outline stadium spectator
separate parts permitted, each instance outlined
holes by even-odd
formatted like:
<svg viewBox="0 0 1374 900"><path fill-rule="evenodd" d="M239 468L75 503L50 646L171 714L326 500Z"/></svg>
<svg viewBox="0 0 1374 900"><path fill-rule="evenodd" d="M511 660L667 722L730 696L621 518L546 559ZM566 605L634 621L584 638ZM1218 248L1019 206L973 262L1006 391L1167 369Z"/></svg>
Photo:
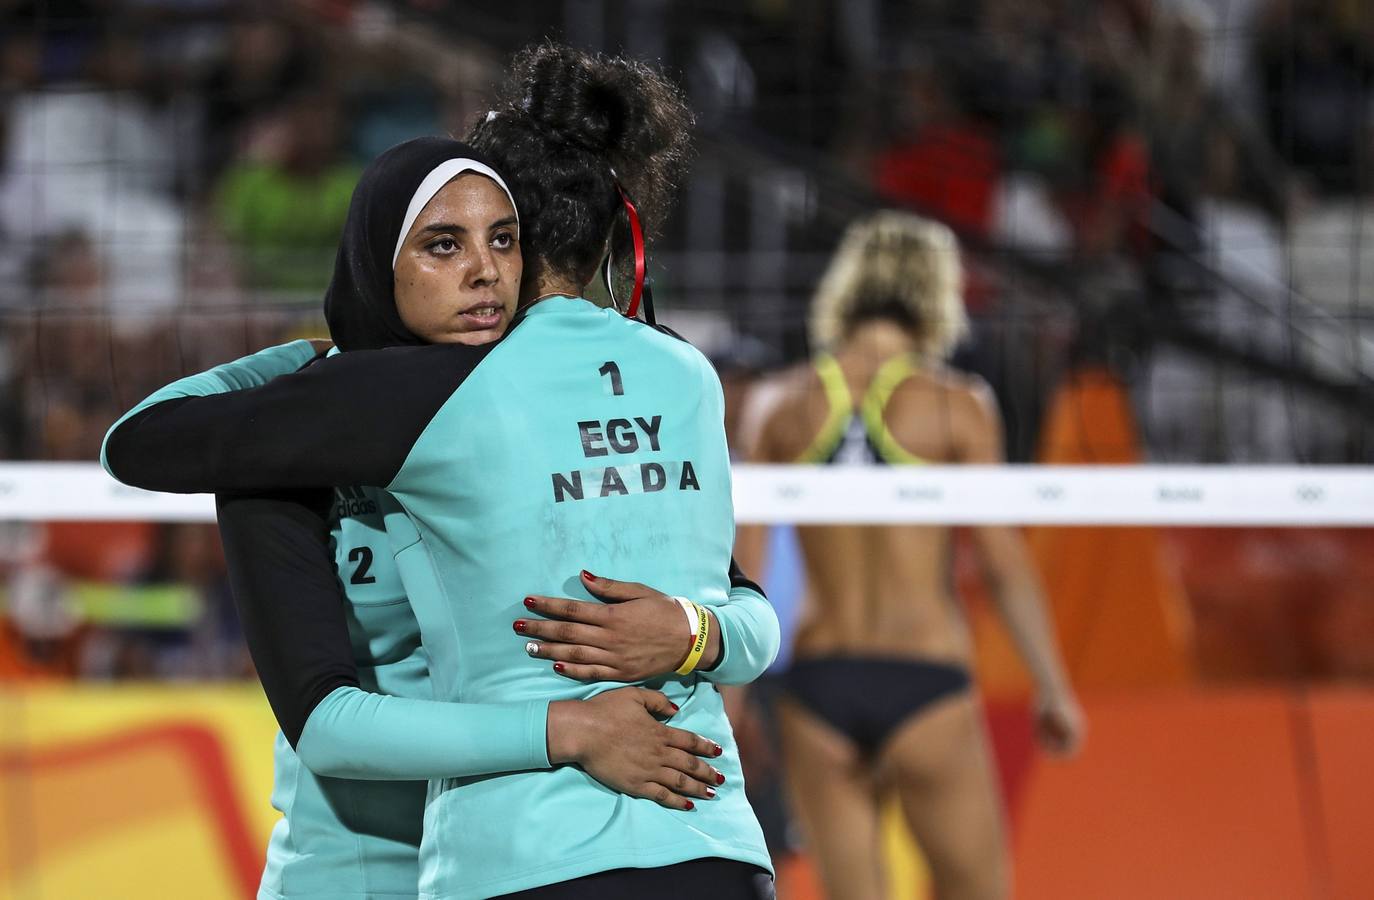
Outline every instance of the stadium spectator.
<svg viewBox="0 0 1374 900"><path fill-rule="evenodd" d="M875 170L876 184L885 201L911 207L940 219L965 234L986 239L993 226L993 203L1002 169L997 137L988 127L963 110L951 94L951 89L933 67L926 67L901 80L898 101L898 138L878 155Z"/></svg>
<svg viewBox="0 0 1374 900"><path fill-rule="evenodd" d="M172 192L177 165L175 113L153 90L156 80L139 35L110 29L69 79L22 89L10 98L0 179L0 229L23 260L60 232L79 229L93 232L106 280L106 306L117 314L135 314L172 305L178 297L182 236L181 210ZM46 42L39 51L46 67L67 44Z"/></svg>
<svg viewBox="0 0 1374 900"><path fill-rule="evenodd" d="M241 152L245 129L262 111L301 86L319 68L320 62L311 54L298 30L280 19L250 13L234 19L227 28L225 53L211 68L199 86L199 93L204 99L203 143L205 148L204 173L211 181Z"/></svg>
<svg viewBox="0 0 1374 900"><path fill-rule="evenodd" d="M1265 106L1267 132L1274 147L1291 164L1307 171L1325 191L1337 193L1368 190L1367 177L1362 174L1370 161L1369 86L1374 70L1374 35L1367 7L1333 0L1273 0L1261 16L1256 48Z"/></svg>
<svg viewBox="0 0 1374 900"><path fill-rule="evenodd" d="M340 147L340 98L335 90L321 84L299 89L255 124L245 158L227 168L216 189L218 222L237 246L250 287L272 291L300 291L318 295L328 283L337 242L360 169L342 158Z"/></svg>
<svg viewBox="0 0 1374 900"><path fill-rule="evenodd" d="M1131 100L1116 76L1102 71L1088 78L1087 95L1066 103L1062 113L1069 143L1069 165L1060 171L1054 194L1055 202L1072 229L1080 261L1092 263L1120 253L1142 259L1148 250L1149 240L1146 218L1151 198L1149 151L1132 117Z"/></svg>

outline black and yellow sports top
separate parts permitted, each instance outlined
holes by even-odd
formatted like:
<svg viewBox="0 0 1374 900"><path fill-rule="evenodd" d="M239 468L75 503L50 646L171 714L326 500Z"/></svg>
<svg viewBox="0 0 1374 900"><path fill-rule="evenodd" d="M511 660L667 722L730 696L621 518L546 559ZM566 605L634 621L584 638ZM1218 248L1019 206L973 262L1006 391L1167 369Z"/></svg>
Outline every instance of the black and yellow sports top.
<svg viewBox="0 0 1374 900"><path fill-rule="evenodd" d="M899 444L885 422L884 412L896 389L919 370L919 358L909 353L893 357L881 365L866 390L857 410L841 366L833 355L821 354L815 358L813 365L825 392L829 408L826 420L816 438L797 458L795 462L817 464L924 464L926 460L908 451Z"/></svg>

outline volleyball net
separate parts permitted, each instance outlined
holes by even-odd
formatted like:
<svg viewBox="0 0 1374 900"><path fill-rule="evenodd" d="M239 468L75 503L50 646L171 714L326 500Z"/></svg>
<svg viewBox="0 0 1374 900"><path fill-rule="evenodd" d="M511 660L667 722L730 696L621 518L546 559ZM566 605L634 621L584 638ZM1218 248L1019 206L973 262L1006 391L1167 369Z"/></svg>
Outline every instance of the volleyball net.
<svg viewBox="0 0 1374 900"><path fill-rule="evenodd" d="M1004 525L1374 527L1374 468L1353 466L1287 466L1051 465L863 467L736 465L734 475L736 517L741 524ZM0 521L127 521L214 522L214 503L210 496L155 493L119 484L94 463L25 462L0 464Z"/></svg>

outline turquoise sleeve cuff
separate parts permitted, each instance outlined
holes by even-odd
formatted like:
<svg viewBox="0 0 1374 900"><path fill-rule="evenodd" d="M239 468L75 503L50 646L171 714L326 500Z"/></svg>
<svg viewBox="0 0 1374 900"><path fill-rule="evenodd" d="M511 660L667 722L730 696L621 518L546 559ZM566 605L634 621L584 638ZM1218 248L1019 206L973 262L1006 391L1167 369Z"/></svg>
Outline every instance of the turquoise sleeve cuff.
<svg viewBox="0 0 1374 900"><path fill-rule="evenodd" d="M317 775L374 780L419 780L548 768L547 743L547 700L502 704L470 704L403 698L372 693L353 687L340 687L329 694L311 713L295 750L304 765Z"/></svg>
<svg viewBox="0 0 1374 900"><path fill-rule="evenodd" d="M100 457L101 466L112 476L118 479L118 474L111 470L105 451L110 435L126 420L152 405L168 400L186 397L207 396L261 386L279 376L296 371L306 364L316 353L309 340L298 340L271 347L242 358L178 380L158 390L128 411L111 426L102 442Z"/></svg>
<svg viewBox="0 0 1374 900"><path fill-rule="evenodd" d="M762 675L778 656L781 640L780 626L776 614L768 600L753 589L732 586L727 603L710 607L721 633L721 658L712 670L698 670L702 677L715 683L725 685L747 684Z"/></svg>
<svg viewBox="0 0 1374 900"><path fill-rule="evenodd" d="M225 386L224 390L210 392L218 393L261 386L279 376L297 371L317 354L310 340L297 340L280 345L272 346L253 354L213 368L206 373L216 375Z"/></svg>
<svg viewBox="0 0 1374 900"><path fill-rule="evenodd" d="M528 702L527 707L526 740L529 765L522 767L526 769L542 769L551 768L552 764L548 756L548 748L547 729L549 700Z"/></svg>

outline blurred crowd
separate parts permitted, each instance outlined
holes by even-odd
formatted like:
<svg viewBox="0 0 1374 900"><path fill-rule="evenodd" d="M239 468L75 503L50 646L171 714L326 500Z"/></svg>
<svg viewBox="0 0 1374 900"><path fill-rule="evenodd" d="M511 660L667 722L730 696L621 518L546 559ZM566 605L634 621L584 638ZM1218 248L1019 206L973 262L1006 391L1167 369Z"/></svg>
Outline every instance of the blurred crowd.
<svg viewBox="0 0 1374 900"><path fill-rule="evenodd" d="M711 193L697 182L660 248L689 265L703 228L740 251L783 249L793 272L815 273L843 223L826 217L825 196L839 188L866 202L911 207L953 225L967 248L974 342L963 363L980 369L1014 408L1004 385L1030 383L1038 398L1082 345L1082 323L1130 296L1138 318L1174 321L1259 354L1305 360L1331 379L1361 378L1364 270L1374 272L1374 227L1363 229L1374 164L1374 10L1359 0L701 0L586 0L564 3L157 0L0 0L0 459L94 460L105 428L127 407L166 381L285 338L322 331L317 306L357 172L382 149L411 135L465 132L510 50L545 34L663 60L685 83L701 122L701 172L710 174L717 140L730 140L812 179L788 193L779 246L745 190L705 217L698 204ZM213 676L246 672L212 527L190 525L110 524L0 527L0 573L8 586L0 633L0 676L21 671L96 677ZM1135 396L1147 433L1165 444L1173 434L1198 461L1292 460L1296 433L1322 433L1316 414L1302 422L1269 380L1224 378L1207 359L1159 350ZM720 319L715 350L740 385L762 366L796 357L808 284L757 302L748 320L685 289L663 297L673 307ZM1036 298L1016 274L1031 266L1073 299L1068 324L1007 341ZM1033 453L1035 417L1009 411L1014 459ZM766 318L796 326L739 328Z"/></svg>
<svg viewBox="0 0 1374 900"><path fill-rule="evenodd" d="M129 406L165 382L289 337L324 333L317 309L356 176L365 162L393 143L414 135L462 130L489 78L486 58L406 28L385 10L345 4L165 3L41 0L0 4L0 381L0 459L95 460L104 431ZM188 524L58 524L5 527L0 536L6 615L0 621L0 671L95 677L212 677L247 673L214 527Z"/></svg>

